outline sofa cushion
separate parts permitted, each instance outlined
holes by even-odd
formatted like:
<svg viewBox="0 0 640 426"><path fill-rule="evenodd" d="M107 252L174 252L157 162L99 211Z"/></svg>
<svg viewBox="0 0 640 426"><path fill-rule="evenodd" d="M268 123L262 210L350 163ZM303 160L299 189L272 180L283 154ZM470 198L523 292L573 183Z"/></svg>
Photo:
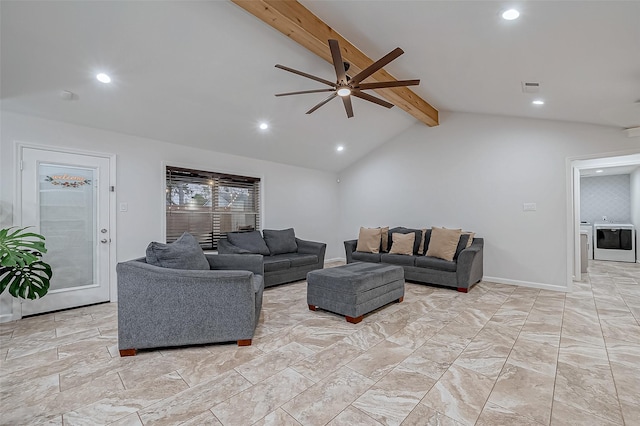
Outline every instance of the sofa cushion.
<svg viewBox="0 0 640 426"><path fill-rule="evenodd" d="M293 227L288 229L280 230L270 230L264 229L262 232L265 242L271 255L274 255L286 253L294 253L298 250Z"/></svg>
<svg viewBox="0 0 640 426"><path fill-rule="evenodd" d="M415 262L416 256L412 255L404 255L398 254L386 253L381 255L381 262L391 264L403 266L414 266Z"/></svg>
<svg viewBox="0 0 640 426"><path fill-rule="evenodd" d="M473 242L473 240L475 236L475 232L463 232L463 234L468 234L468 240L465 248L469 248Z"/></svg>
<svg viewBox="0 0 640 426"><path fill-rule="evenodd" d="M269 255L270 252L259 231L250 231L248 232L231 232L227 233L227 238L230 243L253 254Z"/></svg>
<svg viewBox="0 0 640 426"><path fill-rule="evenodd" d="M461 233L461 229L450 229L433 227L429 244L426 255L427 256L435 257L450 261L454 259L460 238Z"/></svg>
<svg viewBox="0 0 640 426"><path fill-rule="evenodd" d="M190 234L185 232L174 242L167 244L156 242L151 242L146 249L146 263L153 265L167 268L193 270L209 270L210 266L202 249L196 239Z"/></svg>
<svg viewBox="0 0 640 426"><path fill-rule="evenodd" d="M288 257L290 261L291 267L297 267L301 266L312 265L318 263L318 256L313 254L300 254L297 253L293 254L289 254Z"/></svg>
<svg viewBox="0 0 640 426"><path fill-rule="evenodd" d="M440 270L444 271L455 272L458 264L454 261L449 261L434 257L426 256L418 256L415 261L415 266L425 268Z"/></svg>
<svg viewBox="0 0 640 426"><path fill-rule="evenodd" d="M369 253L361 252L355 251L357 252L353 252L352 257L354 260L366 262L376 263L380 263L381 259L381 257L380 253Z"/></svg>
<svg viewBox="0 0 640 426"><path fill-rule="evenodd" d="M397 232L392 234L392 245L389 254L406 255L413 255L413 250L415 238L416 237L414 233L403 234Z"/></svg>
<svg viewBox="0 0 640 426"><path fill-rule="evenodd" d="M285 270L290 268L291 264L289 256L283 254L274 256L264 257L264 272L271 272Z"/></svg>
<svg viewBox="0 0 640 426"><path fill-rule="evenodd" d="M360 227L356 251L360 252L371 253L379 253L381 244L381 228L368 228Z"/></svg>
<svg viewBox="0 0 640 426"><path fill-rule="evenodd" d="M417 254L418 252L422 236L422 230L413 229L402 227L397 227L389 230L389 240L391 244L393 240L393 233L398 233L403 234L414 233L415 237L413 250L413 254Z"/></svg>

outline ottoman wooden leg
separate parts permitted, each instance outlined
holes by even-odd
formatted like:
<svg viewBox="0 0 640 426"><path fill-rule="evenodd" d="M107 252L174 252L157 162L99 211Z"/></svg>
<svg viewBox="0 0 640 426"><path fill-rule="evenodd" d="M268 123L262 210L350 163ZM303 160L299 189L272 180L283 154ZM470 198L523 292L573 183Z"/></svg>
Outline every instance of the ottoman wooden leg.
<svg viewBox="0 0 640 426"><path fill-rule="evenodd" d="M309 309L313 311L316 311L317 309L318 308L314 305L308 305Z"/></svg>
<svg viewBox="0 0 640 426"><path fill-rule="evenodd" d="M458 287L457 290L458 292L467 293L468 291L468 289L466 288Z"/></svg>
<svg viewBox="0 0 640 426"><path fill-rule="evenodd" d="M404 297L400 297L397 301L397 303L399 303L403 302Z"/></svg>
<svg viewBox="0 0 640 426"><path fill-rule="evenodd" d="M252 343L252 339L243 339L241 340L237 340L237 345L240 346L250 346Z"/></svg>
<svg viewBox="0 0 640 426"><path fill-rule="evenodd" d="M134 356L137 354L137 350L133 348L129 349L120 349L119 352L120 356L123 357L130 356Z"/></svg>
<svg viewBox="0 0 640 426"><path fill-rule="evenodd" d="M347 322L351 323L356 324L362 321L363 317L363 315L360 316L355 318L349 316L345 316Z"/></svg>

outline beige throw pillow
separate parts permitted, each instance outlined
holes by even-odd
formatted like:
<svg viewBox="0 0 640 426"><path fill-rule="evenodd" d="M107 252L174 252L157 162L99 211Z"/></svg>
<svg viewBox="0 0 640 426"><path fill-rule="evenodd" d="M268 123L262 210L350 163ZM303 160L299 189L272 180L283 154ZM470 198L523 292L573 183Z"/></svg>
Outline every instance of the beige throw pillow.
<svg viewBox="0 0 640 426"><path fill-rule="evenodd" d="M418 251L417 255L423 255L425 247L424 248L426 237L427 229L421 229L422 234L421 239L420 245Z"/></svg>
<svg viewBox="0 0 640 426"><path fill-rule="evenodd" d="M406 234L402 234L397 232L392 234L392 245L391 249L389 253L391 254L412 255L415 238L415 233L413 232Z"/></svg>
<svg viewBox="0 0 640 426"><path fill-rule="evenodd" d="M388 234L389 228L388 226L386 227L381 228L381 251L386 253L389 249Z"/></svg>
<svg viewBox="0 0 640 426"><path fill-rule="evenodd" d="M467 234L469 235L467 243L465 247L465 249L470 247L472 243L475 236L475 233L473 232L463 232L463 234Z"/></svg>
<svg viewBox="0 0 640 426"><path fill-rule="evenodd" d="M452 261L454 257L461 234L461 229L450 229L433 227L432 230L430 241L426 255L439 258L450 261Z"/></svg>
<svg viewBox="0 0 640 426"><path fill-rule="evenodd" d="M381 228L367 228L361 227L359 233L356 251L360 252L375 253L379 253L380 246L381 240Z"/></svg>

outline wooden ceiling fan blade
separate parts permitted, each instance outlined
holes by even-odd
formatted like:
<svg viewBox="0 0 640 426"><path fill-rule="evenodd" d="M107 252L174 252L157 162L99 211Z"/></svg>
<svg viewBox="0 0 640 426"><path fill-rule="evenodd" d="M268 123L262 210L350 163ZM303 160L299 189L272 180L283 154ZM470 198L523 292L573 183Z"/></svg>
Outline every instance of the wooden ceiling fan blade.
<svg viewBox="0 0 640 426"><path fill-rule="evenodd" d="M368 67L363 70L351 79L351 83L355 85L356 84L368 77L404 53L402 49L398 47L377 61L373 63Z"/></svg>
<svg viewBox="0 0 640 426"><path fill-rule="evenodd" d="M354 116L352 104L350 96L343 96L342 98L346 113L347 113L348 118L352 118Z"/></svg>
<svg viewBox="0 0 640 426"><path fill-rule="evenodd" d="M317 110L319 108L327 103L337 96L337 95L338 94L334 93L327 98L321 102L316 105L308 111L307 110L306 114L310 114Z"/></svg>
<svg viewBox="0 0 640 426"><path fill-rule="evenodd" d="M394 105L379 98L373 96L366 93L355 90L351 92L351 96L352 95L362 99L372 102L384 107L389 108L393 107Z"/></svg>
<svg viewBox="0 0 640 426"><path fill-rule="evenodd" d="M413 80L403 80L382 82L366 83L359 84L357 88L361 90L374 89L386 88L393 87L397 87L412 86L419 85L420 81L418 78Z"/></svg>
<svg viewBox="0 0 640 426"><path fill-rule="evenodd" d="M345 84L347 83L345 67L344 66L344 62L341 54L339 45L337 40L329 39L328 41L336 74L338 84Z"/></svg>
<svg viewBox="0 0 640 426"><path fill-rule="evenodd" d="M332 92L336 90L332 88L328 88L326 89L320 89L301 91L291 92L276 94L274 95L278 97L281 96L285 96L302 94L317 93L328 92Z"/></svg>
<svg viewBox="0 0 640 426"><path fill-rule="evenodd" d="M307 78L311 79L330 86L333 87L337 87L336 83L334 83L316 76L300 71L278 64L276 64L275 67Z"/></svg>

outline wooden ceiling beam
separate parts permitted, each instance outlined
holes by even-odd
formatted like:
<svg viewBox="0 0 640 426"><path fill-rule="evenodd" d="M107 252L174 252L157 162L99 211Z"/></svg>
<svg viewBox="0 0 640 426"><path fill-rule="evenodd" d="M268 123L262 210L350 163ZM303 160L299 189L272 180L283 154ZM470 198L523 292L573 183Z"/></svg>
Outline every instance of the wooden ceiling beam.
<svg viewBox="0 0 640 426"><path fill-rule="evenodd" d="M296 0L230 0L236 4L325 60L332 64L332 60L328 40L333 39L338 40L344 61L351 63L350 72L355 75L374 62L361 51L312 13ZM424 123L429 126L438 126L438 111L432 106L407 87L398 87L375 90L378 94ZM393 81L397 80L382 68L365 80L368 82Z"/></svg>

